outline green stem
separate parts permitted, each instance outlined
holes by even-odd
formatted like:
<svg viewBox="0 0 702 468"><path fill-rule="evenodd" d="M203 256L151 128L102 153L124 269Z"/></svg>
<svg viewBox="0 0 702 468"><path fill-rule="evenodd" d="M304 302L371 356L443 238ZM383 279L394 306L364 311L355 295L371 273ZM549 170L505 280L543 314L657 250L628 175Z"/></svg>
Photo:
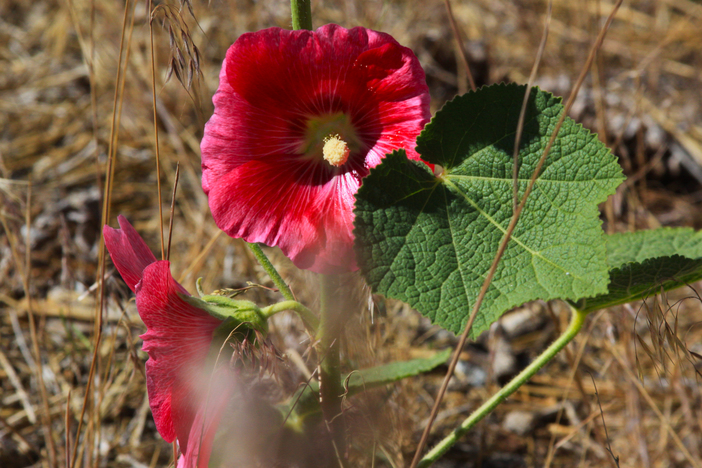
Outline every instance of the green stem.
<svg viewBox="0 0 702 468"><path fill-rule="evenodd" d="M312 336L316 336L319 326L319 320L312 311L311 311L301 303L294 301L284 301L262 308L260 313L267 319L276 314L287 310L291 310L297 313L302 320L305 326Z"/></svg>
<svg viewBox="0 0 702 468"><path fill-rule="evenodd" d="M571 307L572 315L569 326L559 338L552 344L532 363L468 417L448 436L441 441L419 461L418 468L424 468L430 466L436 461L465 434L502 402L517 390L534 375L574 338L581 329L588 314Z"/></svg>
<svg viewBox="0 0 702 468"><path fill-rule="evenodd" d="M272 280L282 295L289 301L295 301L295 297L290 289L258 244L252 243L247 243L247 244L254 254L257 260Z"/></svg>
<svg viewBox="0 0 702 468"><path fill-rule="evenodd" d="M312 30L311 0L291 0L292 26L294 30L306 29L307 30Z"/></svg>
<svg viewBox="0 0 702 468"><path fill-rule="evenodd" d="M320 281L320 324L317 337L319 345L318 350L320 385L320 402L324 419L330 431L340 466L347 466L344 460L346 449L346 441L345 426L342 411L342 402L343 390L341 381L340 358L340 338L344 323L343 310L340 306L344 299L338 296L342 278L338 275L319 275Z"/></svg>

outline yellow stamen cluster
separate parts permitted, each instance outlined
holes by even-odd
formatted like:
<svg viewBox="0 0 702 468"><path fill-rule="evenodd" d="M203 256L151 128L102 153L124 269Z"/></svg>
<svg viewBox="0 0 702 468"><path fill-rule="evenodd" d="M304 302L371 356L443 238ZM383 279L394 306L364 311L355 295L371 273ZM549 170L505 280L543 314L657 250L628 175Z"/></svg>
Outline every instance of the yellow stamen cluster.
<svg viewBox="0 0 702 468"><path fill-rule="evenodd" d="M332 165L338 167L344 164L348 159L350 151L348 144L337 135L330 135L324 139L323 154L324 159Z"/></svg>

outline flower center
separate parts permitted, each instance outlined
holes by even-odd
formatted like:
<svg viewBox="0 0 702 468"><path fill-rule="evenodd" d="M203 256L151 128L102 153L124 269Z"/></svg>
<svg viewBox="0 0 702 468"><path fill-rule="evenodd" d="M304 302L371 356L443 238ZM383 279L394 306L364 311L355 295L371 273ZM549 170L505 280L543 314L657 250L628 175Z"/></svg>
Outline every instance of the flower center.
<svg viewBox="0 0 702 468"><path fill-rule="evenodd" d="M324 139L323 154L324 159L332 165L337 167L342 165L347 161L350 151L348 144L337 135L331 135Z"/></svg>
<svg viewBox="0 0 702 468"><path fill-rule="evenodd" d="M320 161L324 160L332 166L337 167L344 165L352 154L362 149L363 145L357 134L355 129L348 116L341 112L311 117L307 121L303 139L298 148L299 153L312 160Z"/></svg>

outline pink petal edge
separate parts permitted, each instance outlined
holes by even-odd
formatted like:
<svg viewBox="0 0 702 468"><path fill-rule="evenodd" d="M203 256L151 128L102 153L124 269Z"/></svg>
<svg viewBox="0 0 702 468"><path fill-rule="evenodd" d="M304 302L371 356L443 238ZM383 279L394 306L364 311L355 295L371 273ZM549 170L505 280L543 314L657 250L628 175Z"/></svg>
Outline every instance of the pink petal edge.
<svg viewBox="0 0 702 468"><path fill-rule="evenodd" d="M137 289L137 308L148 330L140 337L144 340L143 348L149 355L146 365L147 387L151 409L158 429L164 439L170 443L177 437L182 449L187 447L189 431L197 408L193 408L192 394L198 389L192 387L200 383L191 379L193 370L203 366L209 350L214 331L222 322L184 301L179 295L188 293L171 277L169 261L158 261L146 268L143 273L143 278Z"/></svg>
<svg viewBox="0 0 702 468"><path fill-rule="evenodd" d="M188 439L197 410L194 398L198 391L191 379L193 370L201 369L208 353L214 331L222 322L212 317L204 311L188 304L179 295L190 295L171 275L169 261L157 261L150 249L125 217L120 215L118 221L121 229L114 229L108 226L104 227L105 244L115 265L127 284L136 294L137 309L148 330L141 337L144 341L143 350L150 355L146 363L146 376L149 401L158 431L167 442L173 442L177 437L182 450L187 451Z"/></svg>
<svg viewBox="0 0 702 468"><path fill-rule="evenodd" d="M107 225L104 226L103 233L105 243L114 264L122 277L132 291L134 292L137 284L141 279L143 270L149 265L157 260L142 238L124 216L119 215L118 220L121 229L115 229Z"/></svg>

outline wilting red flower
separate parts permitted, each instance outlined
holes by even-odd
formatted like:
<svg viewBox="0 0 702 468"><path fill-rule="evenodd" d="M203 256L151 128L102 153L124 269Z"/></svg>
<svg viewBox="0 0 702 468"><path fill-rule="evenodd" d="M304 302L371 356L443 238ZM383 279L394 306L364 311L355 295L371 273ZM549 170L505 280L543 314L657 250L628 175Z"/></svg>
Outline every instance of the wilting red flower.
<svg viewBox="0 0 702 468"><path fill-rule="evenodd" d="M187 291L172 278L169 261L157 261L141 237L123 216L119 216L118 221L121 229L114 229L108 226L104 227L105 244L115 265L127 284L136 294L136 307L148 331L141 336L144 342L143 349L149 356L146 365L146 379L149 401L158 431L167 442L173 442L177 437L182 453L192 453L200 450L200 440L189 445L188 440L196 420L196 414L205 414L201 405L202 379L192 378L205 364L215 329L223 323L203 310L186 303L179 295L189 295ZM201 466L206 466L210 450L202 446ZM202 416L198 419L202 425Z"/></svg>
<svg viewBox="0 0 702 468"><path fill-rule="evenodd" d="M364 176L394 149L405 148L410 159L420 159L414 150L416 138L429 117L429 95L423 70L411 50L400 45L389 35L359 27L350 30L331 24L312 31L272 28L242 35L229 49L221 71L219 88L214 97L215 112L207 124L201 146L203 175L202 184L217 225L230 236L278 247L299 267L322 273L337 273L356 269L352 233L354 196Z"/></svg>

